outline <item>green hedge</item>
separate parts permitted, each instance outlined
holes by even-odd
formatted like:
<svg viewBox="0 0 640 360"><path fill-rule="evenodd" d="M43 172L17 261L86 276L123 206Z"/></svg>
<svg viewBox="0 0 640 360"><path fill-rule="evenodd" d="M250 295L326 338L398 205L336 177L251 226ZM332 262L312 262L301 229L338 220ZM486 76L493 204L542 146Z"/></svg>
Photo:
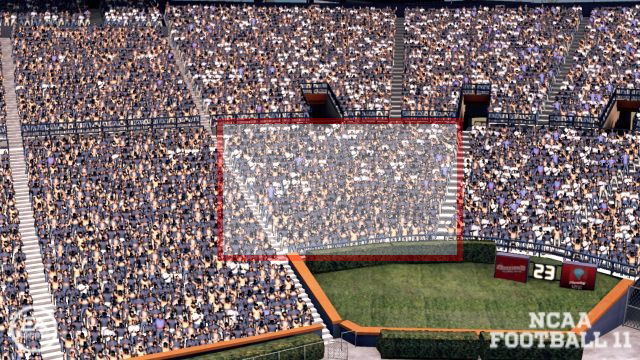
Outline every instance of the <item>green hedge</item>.
<svg viewBox="0 0 640 360"><path fill-rule="evenodd" d="M324 344L320 335L313 333L260 343L255 345L250 345L234 349L204 355L190 358L200 360L238 360L257 357L261 360L298 360L302 359L309 360L321 360L324 356ZM281 354L271 354L282 350ZM307 345L305 350L302 346Z"/></svg>
<svg viewBox="0 0 640 360"><path fill-rule="evenodd" d="M507 348L504 340L499 341L496 348L490 348L491 340L491 334L487 332L483 332L479 335L482 342L483 353L482 360L512 360L520 359L543 360L551 359L572 360L578 360L582 359L583 351L582 347L550 348L550 339L545 339L545 347L538 348L538 338L533 338L533 346L526 348L521 347L517 348ZM563 343L567 343L566 336Z"/></svg>
<svg viewBox="0 0 640 360"><path fill-rule="evenodd" d="M583 348L571 346L558 348L550 348L550 339L546 337L544 347L538 348L538 339L534 337L531 347L527 348L520 347L514 348L507 348L504 340L500 340L495 348L491 348L491 336L489 332L482 332L479 337L473 332L446 332L382 330L377 342L377 348L383 358L418 359L476 359L480 357L484 360L518 360L522 359L533 360L581 360L583 355ZM574 335L564 335L563 344L569 344L566 337Z"/></svg>
<svg viewBox="0 0 640 360"><path fill-rule="evenodd" d="M465 262L480 263L492 264L495 263L496 250L496 246L494 242L490 241L463 241L463 258Z"/></svg>
<svg viewBox="0 0 640 360"><path fill-rule="evenodd" d="M427 241L425 242L406 242L366 245L333 249L328 249L308 252L308 255L423 255L430 254L447 255L445 254L455 255L456 247L456 243L449 241ZM490 241L463 241L463 261L467 262L482 263L494 263L495 259L496 249L495 243ZM307 261L306 264L310 271L315 274L329 272L386 264L391 263L388 261ZM403 261L402 263L421 263L415 262Z"/></svg>
<svg viewBox="0 0 640 360"><path fill-rule="evenodd" d="M477 335L473 332L446 332L382 330L377 342L377 348L383 358L422 359L471 359L476 360L481 350L481 344Z"/></svg>

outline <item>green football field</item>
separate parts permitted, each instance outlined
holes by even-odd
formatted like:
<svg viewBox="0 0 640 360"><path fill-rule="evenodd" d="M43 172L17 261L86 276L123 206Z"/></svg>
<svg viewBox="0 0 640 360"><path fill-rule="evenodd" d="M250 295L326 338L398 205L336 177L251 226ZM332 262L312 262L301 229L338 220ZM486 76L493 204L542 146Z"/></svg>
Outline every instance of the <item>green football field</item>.
<svg viewBox="0 0 640 360"><path fill-rule="evenodd" d="M493 278L494 264L464 263L434 263L430 264L389 264L314 275L342 318L353 321L363 326L454 328L495 329L528 329L530 321L529 312L571 312L577 322L579 312L589 312L620 280L598 273L595 291L583 291L561 288L558 281L553 282L529 279L527 284Z"/></svg>

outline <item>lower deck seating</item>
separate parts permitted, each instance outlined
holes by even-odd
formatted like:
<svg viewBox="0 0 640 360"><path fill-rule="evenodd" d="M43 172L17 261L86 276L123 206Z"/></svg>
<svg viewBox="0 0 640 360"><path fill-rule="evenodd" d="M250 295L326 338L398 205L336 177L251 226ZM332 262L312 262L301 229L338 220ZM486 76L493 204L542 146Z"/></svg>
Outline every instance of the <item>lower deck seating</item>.
<svg viewBox="0 0 640 360"><path fill-rule="evenodd" d="M161 130L142 133L64 136L26 140L30 183L37 229L48 279L54 299L59 334L66 356L71 359L144 355L308 325L313 318L283 267L265 262L217 262L216 219L216 158L215 141L203 128Z"/></svg>

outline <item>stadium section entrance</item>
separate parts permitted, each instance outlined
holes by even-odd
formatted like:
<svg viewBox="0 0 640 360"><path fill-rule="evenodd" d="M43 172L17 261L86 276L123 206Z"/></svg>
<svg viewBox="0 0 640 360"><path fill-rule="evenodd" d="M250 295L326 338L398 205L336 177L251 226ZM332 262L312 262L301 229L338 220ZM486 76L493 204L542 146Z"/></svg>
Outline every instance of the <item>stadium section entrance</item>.
<svg viewBox="0 0 640 360"><path fill-rule="evenodd" d="M627 303L625 311L625 316L623 325L639 330L640 330L640 287L636 286L631 286L628 291L627 298Z"/></svg>

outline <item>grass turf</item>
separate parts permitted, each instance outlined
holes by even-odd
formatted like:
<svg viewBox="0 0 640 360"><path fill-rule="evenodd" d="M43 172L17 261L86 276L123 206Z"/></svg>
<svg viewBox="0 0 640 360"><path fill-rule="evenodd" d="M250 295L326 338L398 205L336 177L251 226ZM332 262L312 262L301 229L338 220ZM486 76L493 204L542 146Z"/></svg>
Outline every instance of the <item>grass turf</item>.
<svg viewBox="0 0 640 360"><path fill-rule="evenodd" d="M558 282L529 279L526 284L494 278L494 265L473 263L433 263L429 264L391 264L318 274L316 278L343 319L351 320L363 326L501 329L528 329L530 321L529 312L571 312L577 322L579 312L588 312L618 283L618 279L598 273L595 291L583 291L561 288ZM537 262L550 262L546 259L531 259Z"/></svg>

